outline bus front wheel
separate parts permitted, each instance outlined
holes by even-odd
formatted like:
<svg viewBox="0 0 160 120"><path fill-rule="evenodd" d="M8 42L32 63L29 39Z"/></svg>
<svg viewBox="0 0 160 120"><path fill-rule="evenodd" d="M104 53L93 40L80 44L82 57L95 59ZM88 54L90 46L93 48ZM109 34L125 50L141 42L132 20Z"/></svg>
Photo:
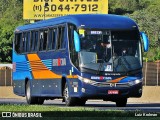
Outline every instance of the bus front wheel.
<svg viewBox="0 0 160 120"><path fill-rule="evenodd" d="M87 100L82 98L77 98L77 100L76 105L81 106L85 106L85 104Z"/></svg>
<svg viewBox="0 0 160 120"><path fill-rule="evenodd" d="M69 96L69 91L67 83L66 82L65 87L63 93L64 98L66 106L75 106L76 104L76 98L72 97Z"/></svg>
<svg viewBox="0 0 160 120"><path fill-rule="evenodd" d="M43 98L35 97L31 96L31 91L30 82L28 81L26 85L26 99L28 104L39 104L40 105L44 103L44 99Z"/></svg>
<svg viewBox="0 0 160 120"><path fill-rule="evenodd" d="M116 106L119 107L126 107L127 102L127 98L120 98L120 99L116 101Z"/></svg>

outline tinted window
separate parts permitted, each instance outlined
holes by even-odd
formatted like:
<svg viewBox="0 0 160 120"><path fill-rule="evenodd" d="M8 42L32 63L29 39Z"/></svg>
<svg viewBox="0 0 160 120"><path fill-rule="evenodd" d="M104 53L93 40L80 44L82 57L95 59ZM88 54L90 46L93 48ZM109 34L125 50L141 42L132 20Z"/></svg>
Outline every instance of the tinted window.
<svg viewBox="0 0 160 120"><path fill-rule="evenodd" d="M76 30L76 27L74 25L70 24L69 23L68 30L69 44L69 48L70 52L68 53L70 53L70 57L73 64L77 67L78 65L78 55L76 51L75 52L74 39L74 30Z"/></svg>
<svg viewBox="0 0 160 120"><path fill-rule="evenodd" d="M44 30L44 35L43 46L43 50L47 50L46 49L48 38L48 30Z"/></svg>
<svg viewBox="0 0 160 120"><path fill-rule="evenodd" d="M56 47L57 33L57 28L54 28L50 30L49 36L48 49L49 50L54 50Z"/></svg>
<svg viewBox="0 0 160 120"><path fill-rule="evenodd" d="M57 49L61 49L65 48L65 43L64 39L65 31L65 27L63 26L59 27L58 28L58 40Z"/></svg>
<svg viewBox="0 0 160 120"><path fill-rule="evenodd" d="M22 49L22 53L26 52L27 39L27 33L23 33L23 38Z"/></svg>
<svg viewBox="0 0 160 120"><path fill-rule="evenodd" d="M42 51L46 50L47 43L48 37L48 30L41 30L39 36L39 51Z"/></svg>
<svg viewBox="0 0 160 120"><path fill-rule="evenodd" d="M25 48L24 49L25 45L25 34L23 32L22 37L22 38L20 42L20 53L23 53Z"/></svg>
<svg viewBox="0 0 160 120"><path fill-rule="evenodd" d="M33 31L31 34L31 41L32 39L31 46L31 51L37 51L38 39L38 31Z"/></svg>
<svg viewBox="0 0 160 120"><path fill-rule="evenodd" d="M30 50L30 32L27 32L27 37L26 48L26 52L29 52Z"/></svg>
<svg viewBox="0 0 160 120"><path fill-rule="evenodd" d="M20 34L16 34L15 37L15 41L14 45L16 45L14 47L16 52L19 53L20 53L20 42L22 38L22 33L18 33Z"/></svg>
<svg viewBox="0 0 160 120"><path fill-rule="evenodd" d="M42 51L43 49L44 34L43 31L40 31L39 38L39 51Z"/></svg>

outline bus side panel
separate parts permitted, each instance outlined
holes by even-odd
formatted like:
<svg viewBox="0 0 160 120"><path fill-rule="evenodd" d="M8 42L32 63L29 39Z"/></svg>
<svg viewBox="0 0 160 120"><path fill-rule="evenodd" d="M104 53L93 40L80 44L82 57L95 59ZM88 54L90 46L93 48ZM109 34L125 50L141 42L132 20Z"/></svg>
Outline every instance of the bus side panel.
<svg viewBox="0 0 160 120"><path fill-rule="evenodd" d="M81 93L82 84L80 80L76 78L77 79L71 78L73 79L67 79L67 83L69 91L69 95L72 97L80 97L82 92Z"/></svg>
<svg viewBox="0 0 160 120"><path fill-rule="evenodd" d="M45 79L47 80L31 80L31 90L32 96L36 96L51 97L60 97L62 96L61 92L62 94L61 83L61 79L49 79L51 80Z"/></svg>
<svg viewBox="0 0 160 120"><path fill-rule="evenodd" d="M21 96L25 96L25 81L23 80L13 80L13 90L14 94Z"/></svg>
<svg viewBox="0 0 160 120"><path fill-rule="evenodd" d="M21 96L25 96L25 81L26 77L28 79L32 79L32 75L30 71L30 64L29 64L27 59L25 55L18 55L14 52L12 53L13 55L13 73L12 77L13 83L14 88L13 89L14 93Z"/></svg>

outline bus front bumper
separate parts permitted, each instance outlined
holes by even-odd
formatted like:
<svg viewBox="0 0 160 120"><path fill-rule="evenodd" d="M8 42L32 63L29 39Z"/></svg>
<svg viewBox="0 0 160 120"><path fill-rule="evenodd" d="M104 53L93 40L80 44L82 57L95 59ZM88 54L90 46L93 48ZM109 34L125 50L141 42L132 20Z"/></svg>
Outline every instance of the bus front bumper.
<svg viewBox="0 0 160 120"><path fill-rule="evenodd" d="M123 84L111 84L108 86L94 86L89 84L83 83L82 84L82 85L80 97L95 99L98 99L99 98L111 100L116 99L123 97L129 98L130 97L141 97L142 95L142 83L139 83L135 85L131 86L130 86Z"/></svg>

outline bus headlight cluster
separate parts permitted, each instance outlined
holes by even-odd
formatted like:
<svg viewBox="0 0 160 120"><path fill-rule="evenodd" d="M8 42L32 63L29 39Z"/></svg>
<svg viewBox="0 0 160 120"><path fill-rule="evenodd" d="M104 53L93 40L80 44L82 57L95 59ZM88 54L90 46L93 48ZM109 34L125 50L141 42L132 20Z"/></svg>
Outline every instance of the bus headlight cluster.
<svg viewBox="0 0 160 120"><path fill-rule="evenodd" d="M138 84L142 82L142 79L136 79L138 80L130 81L129 80L129 85L132 86Z"/></svg>
<svg viewBox="0 0 160 120"><path fill-rule="evenodd" d="M89 84L93 84L95 82L89 79L85 78L84 78L80 76L78 76L79 79L85 83Z"/></svg>

